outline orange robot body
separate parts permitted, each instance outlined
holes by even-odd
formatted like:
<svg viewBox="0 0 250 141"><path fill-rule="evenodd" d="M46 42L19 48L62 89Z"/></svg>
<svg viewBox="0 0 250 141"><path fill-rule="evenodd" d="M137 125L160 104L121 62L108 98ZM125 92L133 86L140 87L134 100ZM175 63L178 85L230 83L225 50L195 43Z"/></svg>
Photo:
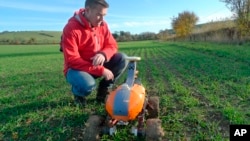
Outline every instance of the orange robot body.
<svg viewBox="0 0 250 141"><path fill-rule="evenodd" d="M142 85L138 84L134 84L131 88L125 83L124 84L120 86L109 94L106 101L106 110L111 117L111 118L122 121L127 121L134 120L137 116L142 110L144 105L145 99L145 89Z"/></svg>

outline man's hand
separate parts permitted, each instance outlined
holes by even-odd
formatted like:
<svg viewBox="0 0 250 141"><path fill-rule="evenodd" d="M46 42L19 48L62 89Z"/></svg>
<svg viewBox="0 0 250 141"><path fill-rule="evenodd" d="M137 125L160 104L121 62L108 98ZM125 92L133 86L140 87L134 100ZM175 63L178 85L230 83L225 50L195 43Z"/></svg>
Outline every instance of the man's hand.
<svg viewBox="0 0 250 141"><path fill-rule="evenodd" d="M103 54L99 53L98 53L93 57L91 58L92 62L92 65L96 66L101 65L102 67L105 61L105 58Z"/></svg>
<svg viewBox="0 0 250 141"><path fill-rule="evenodd" d="M112 72L108 69L104 68L104 71L102 76L106 79L104 80L113 80L114 78L114 76Z"/></svg>

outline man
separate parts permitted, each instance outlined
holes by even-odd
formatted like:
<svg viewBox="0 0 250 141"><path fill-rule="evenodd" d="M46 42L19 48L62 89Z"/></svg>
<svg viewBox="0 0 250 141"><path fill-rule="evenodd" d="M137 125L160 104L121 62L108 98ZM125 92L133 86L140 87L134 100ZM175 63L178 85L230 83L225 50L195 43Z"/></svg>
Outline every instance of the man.
<svg viewBox="0 0 250 141"><path fill-rule="evenodd" d="M68 22L65 26L63 30L62 40L61 43L64 56L64 74L67 80L72 86L72 92L75 98L75 102L84 106L85 106L86 102L86 97L95 89L96 85L95 78L104 78L100 82L97 91L96 101L100 102L104 102L105 98L108 93L108 88L114 81L122 72L127 64L125 58L125 54L119 53L117 51L118 49L117 44L107 26L107 24L104 20L104 16L107 14L107 10L109 6L105 0L86 0L85 4L85 8L78 11L70 18Z"/></svg>

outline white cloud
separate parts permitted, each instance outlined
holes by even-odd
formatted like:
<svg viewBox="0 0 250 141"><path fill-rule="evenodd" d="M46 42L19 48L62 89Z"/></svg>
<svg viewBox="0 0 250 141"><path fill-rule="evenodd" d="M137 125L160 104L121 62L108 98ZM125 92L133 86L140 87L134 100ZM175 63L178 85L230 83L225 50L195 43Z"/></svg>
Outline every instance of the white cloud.
<svg viewBox="0 0 250 141"><path fill-rule="evenodd" d="M214 21L219 21L223 20L230 19L232 18L232 14L229 10L225 9L223 10L218 11L206 16L199 17L200 19L199 18L199 23L204 23Z"/></svg>
<svg viewBox="0 0 250 141"><path fill-rule="evenodd" d="M159 19L157 20L164 19L169 16L151 16L153 17L147 16L132 16L122 15L118 15L110 13L106 16L113 18L120 19L135 19L139 20L139 19L143 20L147 19L148 20L156 20Z"/></svg>
<svg viewBox="0 0 250 141"><path fill-rule="evenodd" d="M121 27L120 24L113 23L109 23L111 24L108 24L109 28L120 28Z"/></svg>
<svg viewBox="0 0 250 141"><path fill-rule="evenodd" d="M163 20L161 21L158 20L154 21L129 21L118 23L109 23L109 28L110 26L111 31L129 31L133 33L141 33L146 31L158 33L157 32L160 30L168 28L169 30L170 26L170 20Z"/></svg>
<svg viewBox="0 0 250 141"><path fill-rule="evenodd" d="M132 27L139 26L141 24L142 26L142 23L136 22L124 22L123 25L128 27Z"/></svg>
<svg viewBox="0 0 250 141"><path fill-rule="evenodd" d="M135 21L129 22L125 22L121 25L128 27L138 27L153 26L166 25L166 26L171 22L166 20L162 21L150 21L136 22Z"/></svg>

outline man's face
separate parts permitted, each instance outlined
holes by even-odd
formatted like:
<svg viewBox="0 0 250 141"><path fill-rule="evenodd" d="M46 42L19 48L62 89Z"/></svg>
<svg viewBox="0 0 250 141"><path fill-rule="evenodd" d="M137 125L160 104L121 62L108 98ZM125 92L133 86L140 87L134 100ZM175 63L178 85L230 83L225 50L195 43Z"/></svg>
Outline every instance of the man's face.
<svg viewBox="0 0 250 141"><path fill-rule="evenodd" d="M105 8L100 5L97 5L97 6L93 8L87 7L85 13L88 20L91 24L91 25L95 27L100 26L103 21L104 17L107 13L107 9L109 8Z"/></svg>

